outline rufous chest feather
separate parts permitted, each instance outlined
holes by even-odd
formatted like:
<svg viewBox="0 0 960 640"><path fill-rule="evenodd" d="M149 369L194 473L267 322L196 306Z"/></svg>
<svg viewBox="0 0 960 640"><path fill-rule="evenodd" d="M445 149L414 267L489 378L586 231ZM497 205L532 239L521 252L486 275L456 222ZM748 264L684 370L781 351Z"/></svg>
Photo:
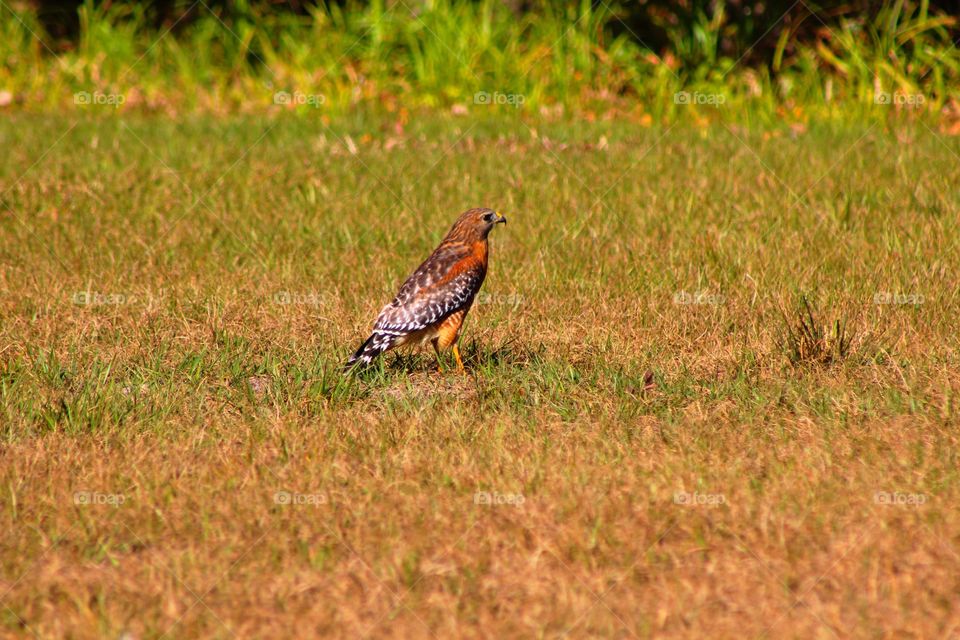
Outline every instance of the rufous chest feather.
<svg viewBox="0 0 960 640"><path fill-rule="evenodd" d="M470 248L470 258L472 262L481 264L486 269L488 257L488 242L484 239L471 243Z"/></svg>

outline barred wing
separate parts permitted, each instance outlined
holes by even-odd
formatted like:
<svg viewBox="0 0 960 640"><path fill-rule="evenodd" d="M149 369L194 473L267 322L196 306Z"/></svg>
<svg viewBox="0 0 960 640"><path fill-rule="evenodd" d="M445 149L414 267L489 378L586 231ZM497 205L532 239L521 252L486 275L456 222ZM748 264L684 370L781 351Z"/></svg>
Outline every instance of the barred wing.
<svg viewBox="0 0 960 640"><path fill-rule="evenodd" d="M451 314L470 304L483 282L486 271L481 263L471 258L469 248L462 245L448 245L441 247L408 278L393 301L382 309L374 328L374 332L398 336L422 330L443 320Z"/></svg>

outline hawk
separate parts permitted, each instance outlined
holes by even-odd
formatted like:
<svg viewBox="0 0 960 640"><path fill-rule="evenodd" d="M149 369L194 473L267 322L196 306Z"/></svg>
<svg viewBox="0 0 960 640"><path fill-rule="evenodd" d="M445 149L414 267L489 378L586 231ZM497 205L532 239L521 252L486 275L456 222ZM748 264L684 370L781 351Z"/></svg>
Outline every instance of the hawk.
<svg viewBox="0 0 960 640"><path fill-rule="evenodd" d="M442 242L402 285L394 299L382 309L375 323L372 333L345 365L347 370L359 364L368 364L383 352L404 345L421 345L429 341L437 354L439 368L440 351L452 347L458 370L463 372L463 364L456 344L464 320L485 278L488 261L488 235L495 225L507 222L505 217L488 208L473 208L460 215Z"/></svg>

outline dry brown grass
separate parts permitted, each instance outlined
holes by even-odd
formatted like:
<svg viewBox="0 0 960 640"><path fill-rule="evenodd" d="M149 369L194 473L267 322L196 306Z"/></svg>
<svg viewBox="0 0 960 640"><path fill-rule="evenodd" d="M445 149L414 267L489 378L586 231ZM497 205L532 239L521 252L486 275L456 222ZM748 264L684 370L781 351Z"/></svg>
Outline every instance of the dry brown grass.
<svg viewBox="0 0 960 640"><path fill-rule="evenodd" d="M787 147L757 137L612 130L604 151L572 141L566 150L546 150L521 129L513 147L490 134L438 127L392 151L362 147L358 161L319 152L335 135L302 122L281 122L190 216L167 228L263 131L248 123L209 124L177 133L152 122L131 125L148 148L104 123L85 124L66 138L80 156L49 159L15 185L10 166L0 175L10 213L3 221L0 315L0 637L343 637L956 637L960 626L956 319L957 275L957 165L933 136L902 147L886 131L813 133ZM493 203L511 214L509 228L494 237L488 301L471 313L463 346L471 376L435 376L428 356L387 357L382 368L347 382L334 375L390 289L429 250L461 202ZM848 355L812 366L790 361L781 313L806 295L816 302L817 322L847 319L854 339ZM56 134L38 125L18 161L34 160ZM77 291L124 295L124 302L73 303Z"/></svg>
<svg viewBox="0 0 960 640"><path fill-rule="evenodd" d="M109 444L55 435L6 448L6 487L16 495L36 497L8 508L7 517L34 524L9 540L4 563L18 568L3 586L19 617L40 637L96 637L124 630L139 638L167 631L170 637L289 637L302 634L352 637L707 636L793 637L901 635L946 638L957 626L957 530L955 485L941 488L922 506L876 504L874 494L936 485L944 452L959 445L955 430L924 420L854 421L836 434L807 419L780 420L774 437L735 423L716 435L725 418L711 412L685 420L667 436L653 419L614 429L542 421L534 434L510 423L470 424L453 408L440 419L428 412L396 419L355 409L341 416L340 426L282 417L264 423L254 445L248 425L228 421L211 433L158 442L150 436ZM122 506L73 506L72 489L109 488L127 497ZM522 504L477 505L474 493L485 490L524 495ZM677 491L724 495L723 505L677 505ZM283 490L323 496L317 504L277 505L272 495Z"/></svg>

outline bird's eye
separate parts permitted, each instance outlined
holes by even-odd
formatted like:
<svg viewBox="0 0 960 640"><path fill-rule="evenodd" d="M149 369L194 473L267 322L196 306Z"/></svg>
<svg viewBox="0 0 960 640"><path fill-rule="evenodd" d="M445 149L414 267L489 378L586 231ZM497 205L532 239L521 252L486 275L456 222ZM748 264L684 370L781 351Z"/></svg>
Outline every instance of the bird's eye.
<svg viewBox="0 0 960 640"><path fill-rule="evenodd" d="M488 213L484 215L483 219L487 222L492 222L494 219L494 214L492 213Z"/></svg>

